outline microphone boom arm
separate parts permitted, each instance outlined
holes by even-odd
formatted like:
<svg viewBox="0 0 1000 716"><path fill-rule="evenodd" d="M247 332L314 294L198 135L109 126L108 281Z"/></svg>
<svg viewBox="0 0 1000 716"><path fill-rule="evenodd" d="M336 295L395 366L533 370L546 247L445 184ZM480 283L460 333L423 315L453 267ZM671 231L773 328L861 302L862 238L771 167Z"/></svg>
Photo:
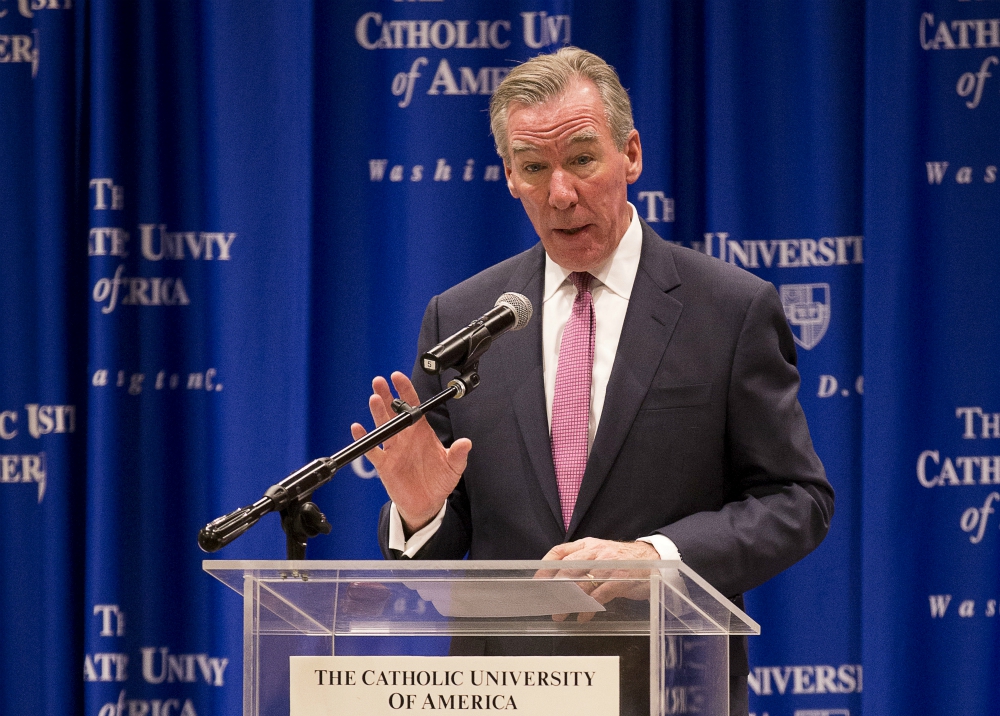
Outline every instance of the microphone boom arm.
<svg viewBox="0 0 1000 716"><path fill-rule="evenodd" d="M260 500L213 520L200 531L197 543L204 552L214 552L235 540L269 512L278 511L282 513L282 526L287 535L286 544L288 559L305 559L305 541L320 532L329 533L330 527L325 518L315 507L308 509L312 492L331 480L338 470L415 423L426 413L452 398L459 399L479 386L478 359L484 351L475 351L475 358L460 369L460 375L450 381L444 390L417 406L412 406L397 398L391 405L397 416L331 456L318 458L297 470L268 489ZM305 507L307 514L299 516Z"/></svg>

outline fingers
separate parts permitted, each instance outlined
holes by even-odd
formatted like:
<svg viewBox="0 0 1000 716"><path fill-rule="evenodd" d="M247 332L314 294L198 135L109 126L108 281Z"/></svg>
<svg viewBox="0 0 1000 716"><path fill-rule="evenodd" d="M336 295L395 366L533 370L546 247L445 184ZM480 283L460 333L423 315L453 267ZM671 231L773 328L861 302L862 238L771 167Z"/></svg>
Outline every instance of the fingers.
<svg viewBox="0 0 1000 716"><path fill-rule="evenodd" d="M566 558L564 557L575 549L573 546L576 543L563 543L555 546L546 553L542 558L543 561L550 560L561 560Z"/></svg>
<svg viewBox="0 0 1000 716"><path fill-rule="evenodd" d="M595 600L603 606L618 598L623 598L641 601L649 600L648 584L643 580L638 580L634 582L610 581L611 573L600 573L586 575L600 579L604 578L610 580L600 582L592 580L585 585L579 585ZM584 623L591 621L595 616L596 612L579 612L577 616L577 622Z"/></svg>
<svg viewBox="0 0 1000 716"><path fill-rule="evenodd" d="M369 398L369 408L378 427L395 417L396 413L391 409L394 398L388 382L382 376L378 376L372 380L373 395ZM410 379L403 373L396 371L391 374L392 384L398 394L400 399L412 406L420 405L419 397Z"/></svg>
<svg viewBox="0 0 1000 716"><path fill-rule="evenodd" d="M556 545L541 559L546 560L555 560L578 561L599 559L603 556L601 546L602 540L596 540L591 537Z"/></svg>
<svg viewBox="0 0 1000 716"><path fill-rule="evenodd" d="M557 561L582 559L578 555L582 540L574 542L560 544L555 546L546 553L541 560L545 561ZM576 579L586 576L586 570L572 569L553 569L551 570L541 570L535 575L539 578L548 579L557 579L561 578L570 579Z"/></svg>
<svg viewBox="0 0 1000 716"><path fill-rule="evenodd" d="M365 456L370 460L377 471L378 469L378 465L381 461L382 451L380 448L376 447L366 453ZM353 423L350 428L352 436L355 441L364 437L367 433L366 429L359 423Z"/></svg>
<svg viewBox="0 0 1000 716"><path fill-rule="evenodd" d="M558 574L560 570L552 569L546 569L542 570L538 570L533 576L533 579L541 579L550 580L555 578Z"/></svg>
<svg viewBox="0 0 1000 716"><path fill-rule="evenodd" d="M391 409L391 405L394 399L387 383L383 377L379 376L372 381L372 388L374 393L369 399L369 407L377 428L396 415Z"/></svg>
<svg viewBox="0 0 1000 716"><path fill-rule="evenodd" d="M621 586L618 582L606 581L597 583L597 586L590 591L589 595L601 604L606 604L614 599L618 597L623 596Z"/></svg>
<svg viewBox="0 0 1000 716"><path fill-rule="evenodd" d="M412 406L416 406L420 404L420 399L410 379L404 374L398 371L394 371L391 375L392 382L400 398Z"/></svg>
<svg viewBox="0 0 1000 716"><path fill-rule="evenodd" d="M587 582L579 583L580 588L599 603L603 605L622 595L616 594L616 585L612 583L597 583L592 580ZM595 616L597 612L578 612L576 615L576 621L580 623L585 623L591 621ZM556 622L563 622L571 615L562 613L551 615L552 620ZM596 589L593 585L597 584ZM585 576L593 576L589 574Z"/></svg>
<svg viewBox="0 0 1000 716"><path fill-rule="evenodd" d="M457 474L461 475L465 471L468 460L468 456L472 448L472 442L467 438L458 438L447 451L447 460L450 468Z"/></svg>

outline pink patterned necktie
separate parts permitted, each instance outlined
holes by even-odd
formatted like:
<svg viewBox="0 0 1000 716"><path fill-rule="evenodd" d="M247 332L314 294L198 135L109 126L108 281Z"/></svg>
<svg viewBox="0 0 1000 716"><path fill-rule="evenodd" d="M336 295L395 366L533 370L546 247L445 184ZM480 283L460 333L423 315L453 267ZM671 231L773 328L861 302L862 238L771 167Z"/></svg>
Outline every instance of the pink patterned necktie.
<svg viewBox="0 0 1000 716"><path fill-rule="evenodd" d="M590 285L592 275L584 272L573 272L568 276L577 290L570 317L564 328L560 347L551 420L551 439L554 465L564 525L568 529L587 463L592 368L594 359L596 322Z"/></svg>

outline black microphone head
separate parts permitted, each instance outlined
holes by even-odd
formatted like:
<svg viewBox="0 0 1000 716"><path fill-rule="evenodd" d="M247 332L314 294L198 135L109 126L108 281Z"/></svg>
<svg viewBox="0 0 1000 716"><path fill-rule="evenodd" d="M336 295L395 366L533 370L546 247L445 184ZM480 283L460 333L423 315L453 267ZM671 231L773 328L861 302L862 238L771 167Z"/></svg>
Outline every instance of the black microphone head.
<svg viewBox="0 0 1000 716"><path fill-rule="evenodd" d="M528 298L521 294L513 292L508 292L501 295L496 301L495 307L503 305L511 309L515 315L515 324L509 329L515 331L519 330L527 324L532 316L533 310L532 304Z"/></svg>
<svg viewBox="0 0 1000 716"><path fill-rule="evenodd" d="M211 553L217 551L224 545L218 534L215 530L209 529L207 526L199 532L198 541L199 546L204 552Z"/></svg>

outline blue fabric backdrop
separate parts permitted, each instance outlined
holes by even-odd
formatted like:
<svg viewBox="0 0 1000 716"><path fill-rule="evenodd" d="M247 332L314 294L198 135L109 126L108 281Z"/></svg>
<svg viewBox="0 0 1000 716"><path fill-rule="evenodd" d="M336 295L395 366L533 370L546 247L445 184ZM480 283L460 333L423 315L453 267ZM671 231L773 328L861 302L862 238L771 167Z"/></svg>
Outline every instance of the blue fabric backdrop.
<svg viewBox="0 0 1000 716"><path fill-rule="evenodd" d="M419 319L430 296L537 241L524 213L507 191L485 115L490 93L513 63L572 42L612 62L630 91L644 150L644 172L629 198L661 236L753 271L778 285L799 350L803 406L838 499L831 534L816 553L748 596L748 609L765 631L751 642L751 711L768 716L994 712L998 696L997 563L1000 486L1000 384L996 376L999 259L989 243L1000 226L997 195L1000 28L995 3L899 0L881 3L809 2L476 0L215 3L93 0L0 0L0 559L0 713L152 716L239 713L241 699L240 599L203 573L195 536L204 522L249 502L296 467L347 444L349 423L365 417L371 376L411 367ZM385 492L363 459L315 494L335 531L309 545L314 558L376 558L375 522ZM285 554L277 516L268 517L218 556L275 560Z"/></svg>
<svg viewBox="0 0 1000 716"><path fill-rule="evenodd" d="M1000 299L995 288L1000 272L996 243L1000 217L996 173L1000 158L999 20L996 3L896 2L870 6L867 23L866 80L865 232L870 240L864 302L864 353L869 389L864 407L863 474L863 657L866 668L866 706L874 713L997 713L1000 683L995 677L1000 657L1000 630L997 625L1000 476L1000 385L996 357L1000 347Z"/></svg>

